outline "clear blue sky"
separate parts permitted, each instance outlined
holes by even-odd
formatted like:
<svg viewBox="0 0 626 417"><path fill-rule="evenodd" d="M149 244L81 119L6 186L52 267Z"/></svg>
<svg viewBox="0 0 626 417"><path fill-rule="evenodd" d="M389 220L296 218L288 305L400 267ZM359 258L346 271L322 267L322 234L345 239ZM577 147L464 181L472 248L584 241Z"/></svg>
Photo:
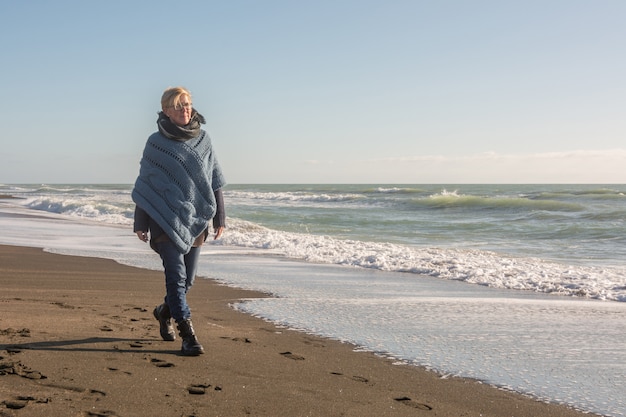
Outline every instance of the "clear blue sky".
<svg viewBox="0 0 626 417"><path fill-rule="evenodd" d="M0 7L2 49L0 118L1 124L0 183L134 183L144 142L154 130L161 92L169 86L184 85L192 91L195 106L203 115L229 183L626 183L626 1L622 0L448 0L341 0L117 1L1 1Z"/></svg>

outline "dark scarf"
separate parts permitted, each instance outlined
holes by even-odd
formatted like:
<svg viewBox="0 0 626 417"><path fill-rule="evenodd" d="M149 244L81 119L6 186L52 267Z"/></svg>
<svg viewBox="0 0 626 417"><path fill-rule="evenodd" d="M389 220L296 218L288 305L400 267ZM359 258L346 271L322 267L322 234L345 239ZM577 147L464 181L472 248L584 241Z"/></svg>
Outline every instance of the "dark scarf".
<svg viewBox="0 0 626 417"><path fill-rule="evenodd" d="M205 124L206 122L204 117L194 109L192 109L192 115L188 124L184 126L179 126L173 123L167 115L162 111L158 113L158 118L157 123L159 132L169 139L181 141L185 141L196 137L200 134L201 124Z"/></svg>

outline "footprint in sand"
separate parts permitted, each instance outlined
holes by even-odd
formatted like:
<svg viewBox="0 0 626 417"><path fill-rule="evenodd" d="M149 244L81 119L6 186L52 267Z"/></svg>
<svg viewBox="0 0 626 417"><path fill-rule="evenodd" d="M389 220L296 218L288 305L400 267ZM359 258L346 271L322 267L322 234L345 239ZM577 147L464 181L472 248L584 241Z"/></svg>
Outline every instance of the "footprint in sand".
<svg viewBox="0 0 626 417"><path fill-rule="evenodd" d="M399 398L394 398L394 400L413 408L423 410L432 410L432 407L426 404L415 401L408 397L397 397Z"/></svg>
<svg viewBox="0 0 626 417"><path fill-rule="evenodd" d="M47 379L47 377L38 371L31 370L31 369L19 362L13 363L3 364L0 368L0 375L16 375L27 379L36 380Z"/></svg>
<svg viewBox="0 0 626 417"><path fill-rule="evenodd" d="M152 344L152 342L144 341L134 341L129 344L130 347L135 348L142 348L145 346L153 345Z"/></svg>
<svg viewBox="0 0 626 417"><path fill-rule="evenodd" d="M188 387L187 388L188 392L193 395L203 395L205 394L207 389L211 388L213 386L210 384L193 384ZM219 386L216 386L212 388L215 391L220 391L223 389Z"/></svg>
<svg viewBox="0 0 626 417"><path fill-rule="evenodd" d="M187 388L189 393L195 395L202 395L206 393L206 389L210 387L212 385L208 384L192 384Z"/></svg>
<svg viewBox="0 0 626 417"><path fill-rule="evenodd" d="M20 410L28 405L28 401L14 400L6 400L1 403L0 403L10 410Z"/></svg>
<svg viewBox="0 0 626 417"><path fill-rule="evenodd" d="M26 328L18 329L9 328L5 329L0 329L0 336L13 336L26 337L30 337L31 335L30 329Z"/></svg>
<svg viewBox="0 0 626 417"><path fill-rule="evenodd" d="M4 405L6 408L16 410L21 409L27 406L31 402L33 402L41 404L45 404L49 403L50 399L48 398L36 398L32 396L25 396L22 395L6 400L0 403ZM0 412L0 417L5 415Z"/></svg>
<svg viewBox="0 0 626 417"><path fill-rule="evenodd" d="M118 368L111 367L107 367L107 370L114 372L118 372L118 371L123 373L127 375L132 375L132 373L127 371L120 371L120 369Z"/></svg>
<svg viewBox="0 0 626 417"><path fill-rule="evenodd" d="M123 318L132 322L136 322L143 321L152 320L152 318L150 317L141 317L139 318L135 317L132 317L128 318ZM143 307L135 307L131 309L126 309L125 311L133 310L137 312L145 313L149 312L149 310Z"/></svg>
<svg viewBox="0 0 626 417"><path fill-rule="evenodd" d="M356 375L353 376L349 378L355 381L364 383L368 383L369 381L367 378ZM343 374L339 372L331 372L331 375L342 376L343 376Z"/></svg>
<svg viewBox="0 0 626 417"><path fill-rule="evenodd" d="M289 351L286 351L279 354L287 358L294 360L305 360L305 358L304 357L293 353Z"/></svg>
<svg viewBox="0 0 626 417"><path fill-rule="evenodd" d="M85 412L84 416L87 417L119 417L119 415L113 411L107 410L102 410L100 411L89 411Z"/></svg>
<svg viewBox="0 0 626 417"><path fill-rule="evenodd" d="M62 302L53 302L49 304L55 305L61 308L68 309L76 309L77 307L70 305L67 304Z"/></svg>
<svg viewBox="0 0 626 417"><path fill-rule="evenodd" d="M151 358L150 361L153 364L158 367L163 368L169 367L173 367L176 365L175 364L159 359L155 358Z"/></svg>
<svg viewBox="0 0 626 417"><path fill-rule="evenodd" d="M28 401L16 399L12 400L6 400L1 403L2 404L8 409L16 410L21 409L27 406L28 405Z"/></svg>
<svg viewBox="0 0 626 417"><path fill-rule="evenodd" d="M232 338L227 336L221 337L223 339L229 339L236 342L251 343L252 343L250 339L247 338L237 337Z"/></svg>

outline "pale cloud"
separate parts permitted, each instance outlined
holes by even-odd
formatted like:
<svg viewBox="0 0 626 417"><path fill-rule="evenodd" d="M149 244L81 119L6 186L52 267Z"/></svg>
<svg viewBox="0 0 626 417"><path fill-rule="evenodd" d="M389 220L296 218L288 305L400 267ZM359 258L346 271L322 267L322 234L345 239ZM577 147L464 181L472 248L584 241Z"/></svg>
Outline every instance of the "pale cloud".
<svg viewBox="0 0 626 417"><path fill-rule="evenodd" d="M554 152L524 153L517 154L509 153L500 153L492 151L466 155L426 155L391 157L366 160L348 164L355 178L369 177L369 181L384 183L620 183L626 183L626 149L619 148L603 150L574 150Z"/></svg>
<svg viewBox="0 0 626 417"><path fill-rule="evenodd" d="M373 159L352 159L347 156L342 159L331 159L287 160L282 164L272 165L272 169L264 172L263 182L276 183L357 183L388 184L456 184L470 183L493 184L539 184L543 183L578 184L586 183L605 184L626 184L626 149L617 148L604 150L572 150L553 152L515 153L500 153L493 151L463 155L425 155L390 157ZM233 175L232 183L254 182L246 178Z"/></svg>
<svg viewBox="0 0 626 417"><path fill-rule="evenodd" d="M522 161L526 162L530 160L561 160L584 159L588 158L612 160L626 160L626 149L612 149L610 150L576 150L553 152L549 152L522 154L504 154L491 151L481 153L466 155L425 155L394 157L388 157L368 160L367 162L431 162L444 163L466 161Z"/></svg>
<svg viewBox="0 0 626 417"><path fill-rule="evenodd" d="M333 165L335 162L332 160L307 160L303 163L310 165Z"/></svg>

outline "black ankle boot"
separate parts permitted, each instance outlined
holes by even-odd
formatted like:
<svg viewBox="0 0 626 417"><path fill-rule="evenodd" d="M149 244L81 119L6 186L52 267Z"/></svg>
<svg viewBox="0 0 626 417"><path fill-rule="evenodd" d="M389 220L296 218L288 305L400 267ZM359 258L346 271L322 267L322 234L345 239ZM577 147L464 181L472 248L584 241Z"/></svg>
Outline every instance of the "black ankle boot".
<svg viewBox="0 0 626 417"><path fill-rule="evenodd" d="M176 336L171 317L169 307L168 305L164 303L156 307L153 312L154 317L159 321L160 327L160 334L163 340L168 341L174 341L176 338Z"/></svg>
<svg viewBox="0 0 626 417"><path fill-rule="evenodd" d="M187 319L181 321L177 323L181 338L182 338L182 344L181 353L186 356L196 356L204 353L204 350L202 346L199 342L195 335L191 319Z"/></svg>

